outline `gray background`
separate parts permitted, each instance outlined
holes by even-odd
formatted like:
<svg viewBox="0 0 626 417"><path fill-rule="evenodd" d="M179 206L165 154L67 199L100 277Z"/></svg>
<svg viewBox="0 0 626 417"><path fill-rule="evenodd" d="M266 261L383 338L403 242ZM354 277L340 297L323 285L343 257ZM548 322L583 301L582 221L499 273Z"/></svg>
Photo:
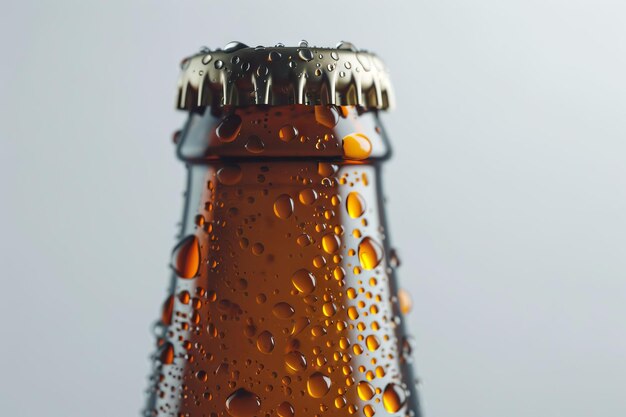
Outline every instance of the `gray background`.
<svg viewBox="0 0 626 417"><path fill-rule="evenodd" d="M296 43L303 38L316 45L333 45L343 38L380 54L390 66L397 90L397 109L384 117L396 149L395 159L385 168L392 236L403 260L399 275L415 300L409 324L418 341L417 360L426 417L623 417L626 412L626 189L626 35L624 2L595 0L353 1L314 2L282 1L52 1L3 2L0 20L0 246L3 327L0 343L0 413L4 416L133 416L141 409L153 340L149 330L164 297L169 275L167 265L181 211L185 168L175 159L170 133L181 125L185 115L173 109L179 59L205 45L216 48L235 38L251 44Z"/></svg>

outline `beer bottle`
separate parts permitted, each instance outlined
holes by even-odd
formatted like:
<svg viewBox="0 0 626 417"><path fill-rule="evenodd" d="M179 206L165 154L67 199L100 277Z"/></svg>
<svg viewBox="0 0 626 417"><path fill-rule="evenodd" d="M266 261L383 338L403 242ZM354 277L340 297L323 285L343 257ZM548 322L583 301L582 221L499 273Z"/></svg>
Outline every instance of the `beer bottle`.
<svg viewBox="0 0 626 417"><path fill-rule="evenodd" d="M180 239L172 254L173 279L156 328L157 344L145 416L205 417L420 416L418 397L411 367L412 340L405 332L403 315L410 307L410 298L398 287L394 272L398 262L390 245L381 186L381 164L390 156L390 147L378 113L393 103L387 68L377 56L343 41L335 48L310 47L304 40L298 47L249 47L235 41L216 51L205 50L184 60L178 88L178 106L190 115L182 130L175 135L178 157L187 165L188 179Z"/></svg>

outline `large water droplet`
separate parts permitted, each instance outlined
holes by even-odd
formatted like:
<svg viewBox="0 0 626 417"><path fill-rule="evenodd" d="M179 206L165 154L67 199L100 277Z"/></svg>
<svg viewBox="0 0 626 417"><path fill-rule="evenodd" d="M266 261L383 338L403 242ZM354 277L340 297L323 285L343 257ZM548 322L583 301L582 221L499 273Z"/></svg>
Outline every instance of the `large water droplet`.
<svg viewBox="0 0 626 417"><path fill-rule="evenodd" d="M259 351L263 353L268 354L272 352L275 346L275 341L273 335L268 331L263 331L258 335L257 342L257 347Z"/></svg>
<svg viewBox="0 0 626 417"><path fill-rule="evenodd" d="M205 54L207 55L204 55L201 61L202 63L206 65L207 64L212 60L212 56L209 54Z"/></svg>
<svg viewBox="0 0 626 417"><path fill-rule="evenodd" d="M372 417L375 415L375 411L373 407L369 404L367 404L363 409L363 410L365 417Z"/></svg>
<svg viewBox="0 0 626 417"><path fill-rule="evenodd" d="M302 353L298 351L291 351L285 355L285 364L288 370L292 372L300 372L305 370L307 365L306 359Z"/></svg>
<svg viewBox="0 0 626 417"><path fill-rule="evenodd" d="M242 169L238 165L232 164L234 165L227 165L219 169L216 174L217 178L219 182L225 185L234 185L238 183L241 179L243 175Z"/></svg>
<svg viewBox="0 0 626 417"><path fill-rule="evenodd" d="M224 46L223 50L226 52L233 52L247 47L249 46L245 44L237 41L231 41Z"/></svg>
<svg viewBox="0 0 626 417"><path fill-rule="evenodd" d="M348 213L351 218L357 218L363 215L365 211L365 201L361 195L357 192L350 192L346 199L346 206Z"/></svg>
<svg viewBox="0 0 626 417"><path fill-rule="evenodd" d="M254 135L253 135L249 137L245 147L248 152L256 154L261 153L264 151L265 146L263 142L258 136Z"/></svg>
<svg viewBox="0 0 626 417"><path fill-rule="evenodd" d="M314 398L322 398L327 394L330 389L331 381L329 377L319 372L314 372L309 378L307 382L307 390L310 396Z"/></svg>
<svg viewBox="0 0 626 417"><path fill-rule="evenodd" d="M358 255L361 266L366 270L370 270L376 268L381 261L383 256L383 250L381 246L375 241L369 237L365 237L359 244L358 249Z"/></svg>
<svg viewBox="0 0 626 417"><path fill-rule="evenodd" d="M259 411L261 404L260 398L255 394L242 388L240 388L229 395L225 403L227 412L233 417L252 417Z"/></svg>
<svg viewBox="0 0 626 417"><path fill-rule="evenodd" d="M350 42L346 41L340 41L336 46L337 49L354 51L354 52L358 51L358 50L355 45Z"/></svg>
<svg viewBox="0 0 626 417"><path fill-rule="evenodd" d="M278 318L285 319L290 318L295 312L294 308L289 304L285 302L280 302L276 304L275 305L272 310L273 314Z"/></svg>
<svg viewBox="0 0 626 417"><path fill-rule="evenodd" d="M317 199L318 198L318 194L316 190L311 188L308 188L301 191L300 191L298 196L301 203L306 205L310 205L314 203Z"/></svg>
<svg viewBox="0 0 626 417"><path fill-rule="evenodd" d="M329 254L333 254L336 253L340 246L340 240L338 236L333 233L326 233L322 238L322 246L325 252Z"/></svg>
<svg viewBox="0 0 626 417"><path fill-rule="evenodd" d="M291 141L292 140L298 135L298 131L294 126L290 125L283 125L279 130L279 137L282 141L287 142Z"/></svg>
<svg viewBox="0 0 626 417"><path fill-rule="evenodd" d="M301 49L298 51L298 55L303 61L307 61L307 62L312 60L314 56L313 52L309 49L307 48L303 48L305 49Z"/></svg>
<svg viewBox="0 0 626 417"><path fill-rule="evenodd" d="M240 116L236 114L232 114L225 117L216 128L216 134L219 139L223 142L231 142L235 140L239 134L241 128L242 120Z"/></svg>
<svg viewBox="0 0 626 417"><path fill-rule="evenodd" d="M297 290L304 295L308 295L315 290L316 282L315 276L309 271L305 269L300 269L293 274L292 279L292 283Z"/></svg>
<svg viewBox="0 0 626 417"><path fill-rule="evenodd" d="M386 411L390 413L394 413L401 409L406 400L406 397L403 389L393 383L389 383L385 388L383 392L383 404Z"/></svg>
<svg viewBox="0 0 626 417"><path fill-rule="evenodd" d="M357 386L357 391L360 398L365 401L369 400L373 397L375 393L375 389L374 388L369 382L365 381L360 381Z"/></svg>
<svg viewBox="0 0 626 417"><path fill-rule="evenodd" d="M277 408L276 411L279 417L294 417L295 413L295 411L293 407L290 403L285 401L286 402L282 402Z"/></svg>
<svg viewBox="0 0 626 417"><path fill-rule="evenodd" d="M194 235L191 235L184 238L175 248L173 252L173 259L172 266L179 277L189 279L195 277L198 272L200 264L200 250L198 238Z"/></svg>
<svg viewBox="0 0 626 417"><path fill-rule="evenodd" d="M377 337L373 335L370 335L366 337L366 344L367 348L371 351L375 351L379 348L380 344L380 343Z"/></svg>
<svg viewBox="0 0 626 417"><path fill-rule="evenodd" d="M290 217L293 213L294 209L294 203L292 198L287 194L282 194L278 196L274 203L274 212L276 216L282 219L286 219Z"/></svg>
<svg viewBox="0 0 626 417"><path fill-rule="evenodd" d="M344 156L346 159L361 160L367 159L370 155L372 150L372 146L370 141L368 137L361 133L354 133L348 135L344 137L342 143Z"/></svg>

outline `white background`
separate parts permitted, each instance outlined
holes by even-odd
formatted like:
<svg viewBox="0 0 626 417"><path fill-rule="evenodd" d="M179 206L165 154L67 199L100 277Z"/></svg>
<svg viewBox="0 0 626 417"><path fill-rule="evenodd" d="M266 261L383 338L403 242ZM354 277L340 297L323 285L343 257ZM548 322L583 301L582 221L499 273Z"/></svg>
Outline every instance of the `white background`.
<svg viewBox="0 0 626 417"><path fill-rule="evenodd" d="M397 153L385 172L392 237L402 256L401 279L415 300L409 324L419 343L416 354L426 417L623 417L626 412L626 4L620 0L424 0L396 2L352 1L42 1L3 2L0 20L0 266L2 285L0 356L0 414L4 416L134 416L142 408L153 341L149 329L160 308L169 279L168 262L182 208L184 168L175 158L170 134L185 120L173 107L179 59L205 45L218 48L234 38L253 45L295 44L301 39L326 47L344 39L379 53L391 69L397 95L397 109L384 117Z"/></svg>

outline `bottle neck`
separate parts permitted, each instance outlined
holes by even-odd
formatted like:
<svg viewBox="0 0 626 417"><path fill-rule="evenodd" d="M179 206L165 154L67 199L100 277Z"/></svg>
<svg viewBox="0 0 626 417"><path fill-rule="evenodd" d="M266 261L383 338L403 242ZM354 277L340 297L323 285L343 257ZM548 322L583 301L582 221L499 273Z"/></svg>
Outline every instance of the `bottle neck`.
<svg viewBox="0 0 626 417"><path fill-rule="evenodd" d="M377 111L363 111L353 106L321 106L292 105L288 106L253 106L242 108L229 108L207 109L202 113L191 113L178 141L178 157L188 163L204 163L218 159L252 160L269 159L305 159L330 160L359 163L387 159L390 155L390 148Z"/></svg>

